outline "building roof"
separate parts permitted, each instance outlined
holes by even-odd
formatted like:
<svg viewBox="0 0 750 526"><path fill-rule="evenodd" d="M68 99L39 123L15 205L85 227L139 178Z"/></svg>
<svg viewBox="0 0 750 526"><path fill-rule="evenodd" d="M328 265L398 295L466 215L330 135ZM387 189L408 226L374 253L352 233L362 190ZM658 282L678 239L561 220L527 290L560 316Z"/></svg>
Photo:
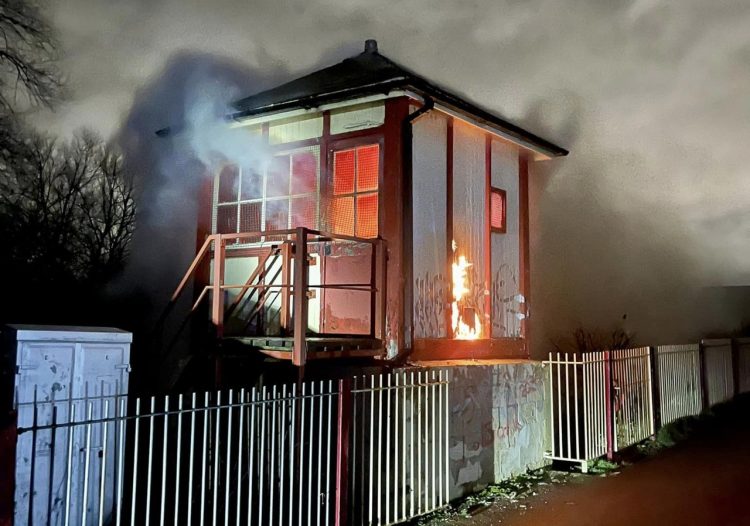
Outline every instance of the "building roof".
<svg viewBox="0 0 750 526"><path fill-rule="evenodd" d="M396 89L408 90L424 97L430 97L436 102L483 125L496 130L535 150L550 156L567 156L567 150L517 126L465 99L460 97L401 66L379 53L375 40L368 40L362 53L329 67L324 68L276 87L237 101L234 105L238 112L231 117L237 119L272 112L301 108L314 108L324 104L369 95L386 94Z"/></svg>

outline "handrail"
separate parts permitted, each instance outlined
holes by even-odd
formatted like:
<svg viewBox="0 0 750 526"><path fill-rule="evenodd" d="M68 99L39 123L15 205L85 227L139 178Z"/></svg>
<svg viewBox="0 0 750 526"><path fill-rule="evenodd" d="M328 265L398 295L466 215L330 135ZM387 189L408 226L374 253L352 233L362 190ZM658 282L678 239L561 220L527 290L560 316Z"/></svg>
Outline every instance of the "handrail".
<svg viewBox="0 0 750 526"><path fill-rule="evenodd" d="M211 291L211 319L216 329L217 337L222 337L225 319L244 301L254 296L252 291L258 291L259 304L253 312L259 310L268 300L264 291L277 290L274 300L282 295L282 329L289 328L288 322L292 317L294 342L292 360L295 365L304 365L306 360L307 302L310 289L348 290L371 293L371 337L385 340L386 242L380 238L361 238L299 227L295 229L215 234L208 235L171 297L165 313L169 312L207 255L213 258L212 282L204 286L194 302L190 312L194 312ZM334 242L341 241L369 244L372 248L372 261L370 283L355 283L309 284L307 275L309 245L315 243ZM224 284L227 249L233 249L226 243L251 238L264 238L257 244L268 246L269 250L263 253L262 262L254 270L244 284ZM271 256L275 262L278 256L277 248L282 251L281 269L275 273L271 283L254 283L257 279L266 274L266 263ZM224 290L241 289L240 293L227 310L224 304ZM294 315L290 317L290 300L294 301ZM282 283L274 283L280 272L282 276ZM286 239L268 239L281 237L286 235Z"/></svg>

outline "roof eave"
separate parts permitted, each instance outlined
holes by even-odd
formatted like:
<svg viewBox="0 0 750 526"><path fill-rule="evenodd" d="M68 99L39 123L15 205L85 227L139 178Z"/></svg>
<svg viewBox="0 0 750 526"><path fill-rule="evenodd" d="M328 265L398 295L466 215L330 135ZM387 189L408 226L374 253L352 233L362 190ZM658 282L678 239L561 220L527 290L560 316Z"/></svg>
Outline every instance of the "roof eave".
<svg viewBox="0 0 750 526"><path fill-rule="evenodd" d="M386 94L395 89L408 89L422 97L428 97L486 127L497 131L525 147L548 157L560 157L568 155L569 151L557 145L519 127L420 78L402 77L381 82L298 98L270 104L258 106L237 111L228 117L234 121L270 113L277 113L299 108L312 108L352 98L375 94Z"/></svg>

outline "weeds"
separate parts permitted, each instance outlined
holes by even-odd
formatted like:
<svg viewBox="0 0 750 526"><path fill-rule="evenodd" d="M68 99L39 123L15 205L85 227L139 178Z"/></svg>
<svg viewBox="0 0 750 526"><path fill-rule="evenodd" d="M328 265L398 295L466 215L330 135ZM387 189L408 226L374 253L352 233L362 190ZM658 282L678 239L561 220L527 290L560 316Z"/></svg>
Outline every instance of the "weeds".
<svg viewBox="0 0 750 526"><path fill-rule="evenodd" d="M588 329L581 327L577 327L569 336L558 339L552 343L557 352L568 352L579 353L608 350L631 348L634 344L634 335L619 327L610 331L606 331L597 329Z"/></svg>

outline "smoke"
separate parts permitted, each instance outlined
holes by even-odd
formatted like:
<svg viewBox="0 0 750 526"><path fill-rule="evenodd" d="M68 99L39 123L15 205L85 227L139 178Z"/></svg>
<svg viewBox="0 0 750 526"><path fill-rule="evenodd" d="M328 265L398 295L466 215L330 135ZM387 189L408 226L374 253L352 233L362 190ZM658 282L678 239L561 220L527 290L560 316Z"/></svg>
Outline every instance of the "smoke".
<svg viewBox="0 0 750 526"><path fill-rule="evenodd" d="M204 164L198 153L183 155L187 147L176 139L157 139L152 131L184 120L197 66L208 64L200 76L221 81L242 96L357 53L364 38L378 38L382 53L571 150L570 157L539 166L532 175L534 235L532 247L532 309L537 347L574 325L599 326L623 322L644 341L691 339L705 330L732 329L747 310L712 297L706 286L750 285L750 217L746 203L750 190L744 151L750 142L750 106L745 102L750 85L750 6L745 2L638 0L560 2L556 0L506 1L483 0L459 6L447 0L417 0L408 3L336 2L189 2L166 0L114 4L83 0L72 0L55 5L55 20L68 55L61 67L69 73L76 98L54 115L39 118L52 131L94 124L105 134L116 130L131 159L143 169L144 225L141 229L135 275L153 287L169 280L151 266L154 259L167 259L184 269L193 254L193 244L159 238L159 225L169 220L175 240L195 235L195 188Z"/></svg>
<svg viewBox="0 0 750 526"><path fill-rule="evenodd" d="M129 265L117 288L129 294L139 291L153 300L151 313L139 313L153 321L165 305L195 255L197 239L197 219L199 215L199 197L205 190L206 182L223 163L264 165L269 155L258 138L241 130L230 130L225 119L231 103L242 94L256 91L274 82L273 78L230 60L200 53L181 53L171 59L153 79L137 91L133 104L116 139L124 152L129 170L137 176L138 203L137 225ZM169 126L167 137L158 137L155 132Z"/></svg>

